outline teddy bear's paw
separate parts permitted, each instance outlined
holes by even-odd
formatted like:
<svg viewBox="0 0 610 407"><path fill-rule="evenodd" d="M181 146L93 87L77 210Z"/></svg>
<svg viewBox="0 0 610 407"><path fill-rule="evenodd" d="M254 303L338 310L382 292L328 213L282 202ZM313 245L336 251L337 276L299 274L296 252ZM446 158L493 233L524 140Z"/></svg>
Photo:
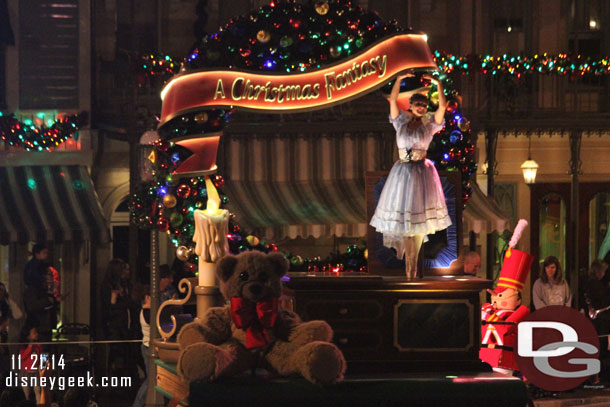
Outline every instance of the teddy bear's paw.
<svg viewBox="0 0 610 407"><path fill-rule="evenodd" d="M332 329L327 322L319 320L315 320L299 324L293 331L290 337L290 342L298 344L304 344L310 342L317 341L330 342L332 339L333 333Z"/></svg>
<svg viewBox="0 0 610 407"><path fill-rule="evenodd" d="M181 351L185 349L189 346L193 344L201 342L205 342L204 332L203 334L202 327L196 322L191 322L191 323L184 325L178 334L177 339L178 344Z"/></svg>
<svg viewBox="0 0 610 407"><path fill-rule="evenodd" d="M300 364L302 373L305 378L310 381L317 384L333 384L343 380L344 375L346 368L346 363L342 353L333 343L315 341L305 345L301 350L304 357L303 363Z"/></svg>
<svg viewBox="0 0 610 407"><path fill-rule="evenodd" d="M206 343L194 343L185 348L180 354L177 365L177 370L180 376L189 381L199 380L200 381L209 381L214 379L216 368L216 357L217 351L216 346Z"/></svg>

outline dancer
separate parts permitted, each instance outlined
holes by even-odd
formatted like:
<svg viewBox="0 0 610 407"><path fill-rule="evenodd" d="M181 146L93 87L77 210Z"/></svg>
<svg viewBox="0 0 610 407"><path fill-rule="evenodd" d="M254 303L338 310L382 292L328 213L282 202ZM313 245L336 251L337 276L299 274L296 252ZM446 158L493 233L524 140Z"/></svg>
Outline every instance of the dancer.
<svg viewBox="0 0 610 407"><path fill-rule="evenodd" d="M398 76L390 94L390 120L396 131L396 140L399 151L399 159L392 168L380 196L375 212L370 223L378 232L382 233L384 246L394 248L399 258L405 255L405 268L407 279L414 279L417 275L417 261L419 252L426 236L446 228L451 224L440 179L432 161L426 159L427 149L435 134L443 128L446 101L442 84L427 73L423 77L437 84L439 99L438 109L433 113L428 113L428 99L424 94L415 93L410 99L410 109L406 112L399 109L397 102L401 80L407 77L414 76L413 72Z"/></svg>

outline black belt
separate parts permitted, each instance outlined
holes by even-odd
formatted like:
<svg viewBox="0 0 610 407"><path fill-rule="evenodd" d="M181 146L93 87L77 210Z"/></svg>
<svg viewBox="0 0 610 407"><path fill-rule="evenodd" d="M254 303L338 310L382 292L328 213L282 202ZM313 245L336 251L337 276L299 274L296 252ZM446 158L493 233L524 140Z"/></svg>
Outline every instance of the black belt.
<svg viewBox="0 0 610 407"><path fill-rule="evenodd" d="M505 350L513 352L514 350L514 348L509 346L501 345L494 345L492 349L498 349ZM490 348L490 345L485 344L481 344L481 348Z"/></svg>

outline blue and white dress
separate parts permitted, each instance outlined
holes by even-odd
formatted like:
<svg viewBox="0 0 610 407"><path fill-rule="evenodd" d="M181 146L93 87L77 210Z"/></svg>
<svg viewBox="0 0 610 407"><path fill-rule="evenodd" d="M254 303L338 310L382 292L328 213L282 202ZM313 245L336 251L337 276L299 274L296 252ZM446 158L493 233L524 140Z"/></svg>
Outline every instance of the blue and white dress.
<svg viewBox="0 0 610 407"><path fill-rule="evenodd" d="M433 115L429 113L421 118L422 124L415 129L409 129L408 122L414 117L408 112L401 111L395 119L389 118L396 131L396 141L401 157L392 167L382 191L373 217L370 223L379 232L383 234L383 242L384 246L396 249L398 259L404 255L403 237L407 236L432 234L440 230L447 229L451 224L440 179L432 161L428 159L418 160L417 155L423 155L427 149L435 134L443 128L444 124L436 124ZM410 157L412 153L415 158Z"/></svg>

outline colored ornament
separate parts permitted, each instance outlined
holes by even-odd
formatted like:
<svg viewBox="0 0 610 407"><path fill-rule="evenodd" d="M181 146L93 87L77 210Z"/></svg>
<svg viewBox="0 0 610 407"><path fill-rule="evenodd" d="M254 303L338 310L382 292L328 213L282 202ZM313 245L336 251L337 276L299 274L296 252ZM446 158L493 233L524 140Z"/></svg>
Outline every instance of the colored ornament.
<svg viewBox="0 0 610 407"><path fill-rule="evenodd" d="M179 227L183 222L183 216L179 212L175 212L171 214L169 221L170 221L170 225L175 228Z"/></svg>
<svg viewBox="0 0 610 407"><path fill-rule="evenodd" d="M157 221L156 226L157 224L158 229L164 232L168 231L169 229L169 224L166 218L162 217L160 217Z"/></svg>
<svg viewBox="0 0 610 407"><path fill-rule="evenodd" d="M179 246L176 250L176 256L179 260L184 262L188 260L192 253L192 250L186 246Z"/></svg>
<svg viewBox="0 0 610 407"><path fill-rule="evenodd" d="M177 202L176 196L175 196L172 194L166 194L163 198L163 205L167 208L172 208L176 206Z"/></svg>
<svg viewBox="0 0 610 407"><path fill-rule="evenodd" d="M455 100L451 100L447 102L447 104L446 108L447 112L454 112L458 107L458 102Z"/></svg>
<svg viewBox="0 0 610 407"><path fill-rule="evenodd" d="M268 31L264 30L261 30L257 32L257 36L256 37L259 42L263 43L267 43L270 39L270 34Z"/></svg>
<svg viewBox="0 0 610 407"><path fill-rule="evenodd" d="M250 246L257 246L260 242L259 238L255 236L251 235L246 236L246 240Z"/></svg>
<svg viewBox="0 0 610 407"><path fill-rule="evenodd" d="M452 144L454 144L462 140L462 133L458 130L454 130L450 133L449 140Z"/></svg>
<svg viewBox="0 0 610 407"><path fill-rule="evenodd" d="M460 130L464 131L464 132L469 130L470 126L470 122L466 119L465 118L461 118L458 123L458 128L459 126Z"/></svg>
<svg viewBox="0 0 610 407"><path fill-rule="evenodd" d="M349 256L357 256L360 254L360 250L357 245L349 245L346 251Z"/></svg>
<svg viewBox="0 0 610 407"><path fill-rule="evenodd" d="M292 37L288 36L283 36L280 40L280 46L284 48L288 47L293 44L293 40Z"/></svg>
<svg viewBox="0 0 610 407"><path fill-rule="evenodd" d="M328 12L330 8L328 2L324 1L320 1L315 3L315 8L316 12L320 15L326 15Z"/></svg>
<svg viewBox="0 0 610 407"><path fill-rule="evenodd" d="M301 256L294 256L290 259L290 263L295 266L300 266L304 264L303 260Z"/></svg>
<svg viewBox="0 0 610 407"><path fill-rule="evenodd" d="M181 198L187 198L191 193L191 187L185 184L181 184L176 190L176 195Z"/></svg>
<svg viewBox="0 0 610 407"><path fill-rule="evenodd" d="M216 175L214 178L214 184L217 188L221 188L225 186L225 182L223 177L219 175Z"/></svg>

